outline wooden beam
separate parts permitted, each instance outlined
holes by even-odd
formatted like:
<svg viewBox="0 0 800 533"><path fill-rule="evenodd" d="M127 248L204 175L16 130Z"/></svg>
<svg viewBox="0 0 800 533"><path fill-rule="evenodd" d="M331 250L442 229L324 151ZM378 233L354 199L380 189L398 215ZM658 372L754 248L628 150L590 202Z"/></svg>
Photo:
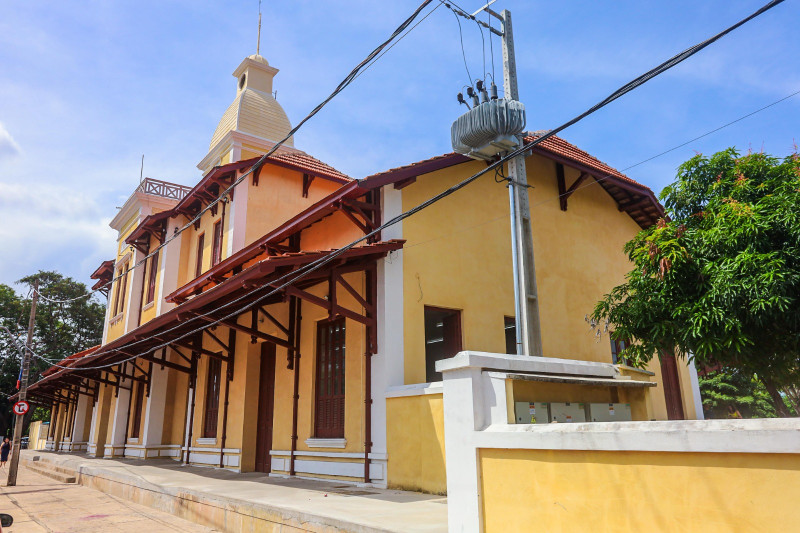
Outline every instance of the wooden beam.
<svg viewBox="0 0 800 533"><path fill-rule="evenodd" d="M258 311L262 314L268 319L285 334L288 336L289 334L289 329L281 324L276 318L262 307L258 307Z"/></svg>
<svg viewBox="0 0 800 533"><path fill-rule="evenodd" d="M335 315L340 315L345 317L367 325L373 325L375 320L338 305L332 305L329 301L311 294L296 287L292 286L287 286L285 290L287 294L300 298L330 311Z"/></svg>
<svg viewBox="0 0 800 533"><path fill-rule="evenodd" d="M187 374L191 372L191 368L182 366L183 365L166 360L166 358L158 358L153 355L146 355L141 358L149 361L154 364L158 364L168 368L183 372Z"/></svg>
<svg viewBox="0 0 800 533"><path fill-rule="evenodd" d="M565 198L569 198L579 187L587 178L592 177L591 175L583 171L576 180L570 186L567 190L565 194Z"/></svg>
<svg viewBox="0 0 800 533"><path fill-rule="evenodd" d="M212 357L224 360L224 357L221 352L214 352L204 348L201 346L194 346L190 343L186 342L182 339L178 340L171 341L171 344L176 344L187 349Z"/></svg>
<svg viewBox="0 0 800 533"><path fill-rule="evenodd" d="M556 163L556 174L558 189L560 207L562 211L566 211L567 209L566 185L564 171L564 166L560 163Z"/></svg>
<svg viewBox="0 0 800 533"><path fill-rule="evenodd" d="M255 330L247 326L243 326L232 320L220 320L218 323L240 332L256 337L265 341L273 342L275 344L291 350L295 349L289 342L278 337ZM217 320L209 317L200 317L205 320L215 321Z"/></svg>
<svg viewBox="0 0 800 533"><path fill-rule="evenodd" d="M336 277L337 281L351 294L356 301L370 313L374 313L374 306L369 303L337 272Z"/></svg>
<svg viewBox="0 0 800 533"><path fill-rule="evenodd" d="M230 348L229 345L224 343L215 335L207 328L202 331L209 336L220 346L227 352L230 352Z"/></svg>
<svg viewBox="0 0 800 533"><path fill-rule="evenodd" d="M365 234L369 233L371 231L366 224L353 215L349 207L342 205L339 210Z"/></svg>

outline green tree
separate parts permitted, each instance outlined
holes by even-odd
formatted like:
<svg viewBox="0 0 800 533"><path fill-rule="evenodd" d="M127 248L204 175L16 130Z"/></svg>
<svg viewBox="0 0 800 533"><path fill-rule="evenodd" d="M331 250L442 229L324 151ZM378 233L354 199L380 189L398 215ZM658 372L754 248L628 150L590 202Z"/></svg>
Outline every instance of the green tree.
<svg viewBox="0 0 800 533"><path fill-rule="evenodd" d="M641 365L664 351L694 358L699 367L721 364L724 368L747 375L756 374L763 383L779 416L789 416L780 389L800 382L800 158L796 153L782 160L758 152L742 156L732 148L706 158L699 154L680 166L676 181L663 191L661 197L670 218L640 232L624 249L635 268L627 274L625 283L615 288L596 305L592 318L612 324L615 338L634 339L624 355Z"/></svg>
<svg viewBox="0 0 800 533"><path fill-rule="evenodd" d="M763 418L777 416L770 397L764 386L755 375L748 375L742 372L721 370L699 376L699 383L704 411L707 418Z"/></svg>
<svg viewBox="0 0 800 533"><path fill-rule="evenodd" d="M29 383L37 381L43 371L51 366L50 361L58 361L101 342L105 307L90 295L86 285L53 271L41 271L18 282L31 288L35 279L39 281L40 300L38 301L32 350L38 355L31 360ZM9 286L0 284L0 324L15 334L17 345L4 329L0 330L0 427L0 433L8 435L13 422L13 414L7 397L15 393L21 362L18 346L25 342L32 295L20 296ZM47 417L46 413L35 409L38 417Z"/></svg>

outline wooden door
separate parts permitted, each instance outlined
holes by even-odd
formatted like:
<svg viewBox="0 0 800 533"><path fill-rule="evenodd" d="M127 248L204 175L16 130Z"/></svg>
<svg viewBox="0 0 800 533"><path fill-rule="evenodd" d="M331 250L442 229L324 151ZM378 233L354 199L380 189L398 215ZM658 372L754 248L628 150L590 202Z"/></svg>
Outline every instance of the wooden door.
<svg viewBox="0 0 800 533"><path fill-rule="evenodd" d="M270 451L272 442L274 398L275 364L276 349L275 345L269 342L263 342L261 346L260 379L259 383L258 416L255 470L260 472L269 473L271 469Z"/></svg>
<svg viewBox="0 0 800 533"><path fill-rule="evenodd" d="M662 378L668 418L670 420L685 420L677 364L675 357L669 354L661 354L661 366Z"/></svg>

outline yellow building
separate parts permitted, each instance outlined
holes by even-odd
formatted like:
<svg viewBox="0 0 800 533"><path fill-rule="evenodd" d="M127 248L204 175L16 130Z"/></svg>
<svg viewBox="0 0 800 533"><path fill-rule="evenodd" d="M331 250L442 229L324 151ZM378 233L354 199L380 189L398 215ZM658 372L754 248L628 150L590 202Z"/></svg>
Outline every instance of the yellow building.
<svg viewBox="0 0 800 533"><path fill-rule="evenodd" d="M356 180L294 147L291 139L262 163L258 158L289 133L292 125L271 91L277 70L258 55L246 58L235 71L236 95L213 134L208 153L198 165L204 176L193 188L149 179L138 187L110 223L118 233L114 258L103 263L92 276L109 297L102 346L69 360L68 369L55 369L29 390L35 399L53 405L48 446L51 450L84 451L98 457L170 458L186 463L285 476L311 477L435 492L446 491L442 387L435 363L463 351L514 353L514 311L507 189L489 174L453 195L322 262L328 253L370 233L378 226L485 167L456 153L443 155ZM645 370L630 369L615 358L621 346L594 335L583 319L601 297L622 280L630 267L621 248L637 231L654 223L664 212L650 190L556 136L532 148L527 160L544 354L548 357L602 363L618 376L657 384L628 393L617 386L583 386L572 383L515 384L508 394L521 401L629 403L634 420L702 417L694 368L667 358Z"/></svg>

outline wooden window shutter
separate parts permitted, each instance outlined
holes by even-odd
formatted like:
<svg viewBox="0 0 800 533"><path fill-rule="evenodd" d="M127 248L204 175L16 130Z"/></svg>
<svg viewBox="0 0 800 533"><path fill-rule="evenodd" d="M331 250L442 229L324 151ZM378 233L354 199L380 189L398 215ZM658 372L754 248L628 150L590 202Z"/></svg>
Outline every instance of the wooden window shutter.
<svg viewBox="0 0 800 533"><path fill-rule="evenodd" d="M315 438L344 438L345 404L345 361L346 357L345 342L345 319L341 318L331 321L324 321L319 323L317 329L317 363L316 367Z"/></svg>

